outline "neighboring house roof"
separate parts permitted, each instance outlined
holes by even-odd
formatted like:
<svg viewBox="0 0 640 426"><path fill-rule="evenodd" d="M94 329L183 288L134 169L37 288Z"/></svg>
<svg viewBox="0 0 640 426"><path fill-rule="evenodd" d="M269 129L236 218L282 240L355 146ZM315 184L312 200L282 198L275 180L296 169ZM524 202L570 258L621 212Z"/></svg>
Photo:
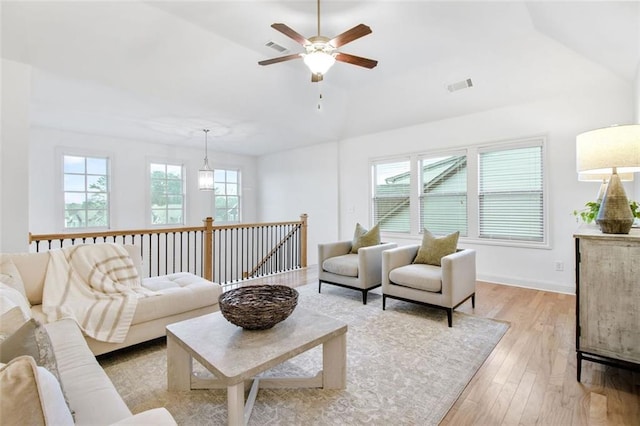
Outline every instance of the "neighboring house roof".
<svg viewBox="0 0 640 426"><path fill-rule="evenodd" d="M375 212L378 222L388 229L399 228L402 223L408 223L409 219L410 185L410 172L405 172L386 179L384 184L377 185L375 189L376 207L377 211ZM454 192L461 187L463 192L466 188L466 156L450 156L422 167L422 177L423 193L433 194Z"/></svg>

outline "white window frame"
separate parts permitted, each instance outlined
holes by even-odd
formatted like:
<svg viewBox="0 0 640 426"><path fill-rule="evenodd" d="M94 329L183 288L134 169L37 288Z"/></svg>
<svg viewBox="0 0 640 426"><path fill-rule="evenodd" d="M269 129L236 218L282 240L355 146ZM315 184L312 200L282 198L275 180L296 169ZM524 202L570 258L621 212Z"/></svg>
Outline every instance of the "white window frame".
<svg viewBox="0 0 640 426"><path fill-rule="evenodd" d="M534 136L534 137L480 146L477 148L476 163L478 170L477 178L478 180L474 188L477 192L476 210L478 223L476 230L477 240L482 241L487 244L508 245L530 247L549 248L548 229L549 229L548 216L549 207L548 204L548 181L547 177L548 161L546 151L546 137L542 136ZM540 241L531 240L516 238L495 238L482 237L480 234L480 224L481 220L480 201L481 196L480 191L480 154L488 152L505 151L531 147L540 147L541 151L542 182L541 186L542 196L542 233Z"/></svg>
<svg viewBox="0 0 640 426"><path fill-rule="evenodd" d="M222 223L241 223L243 211L242 180L242 170L238 167L214 167L214 188L212 200L213 204L213 212L214 222L219 224ZM225 185L229 183L226 179L226 173L231 171L237 173L237 193L238 202L237 206L238 212L238 216L237 220L221 220L217 219L217 215L216 198L220 196L227 198L235 195L230 195L225 192L224 194L216 194L216 184L222 182L217 180L217 173L222 171L225 171Z"/></svg>
<svg viewBox="0 0 640 426"><path fill-rule="evenodd" d="M152 227L167 227L183 225L187 223L187 171L184 163L179 160L171 160L155 158L147 159L146 190L147 195L146 210L146 223ZM182 222L178 223L154 224L152 218L153 211L152 200L152 188L151 165L153 164L164 165L165 167L170 166L181 167L182 205ZM174 210L167 207L166 210Z"/></svg>
<svg viewBox="0 0 640 426"><path fill-rule="evenodd" d="M394 237L419 240L423 231L420 226L420 202L421 184L420 169L421 159L440 157L465 153L467 158L467 225L468 235L459 237L461 241L471 244L550 249L548 212L549 208L548 179L547 137L542 134L529 137L456 147L449 150L438 150L395 156L373 158L369 160L369 184L370 188L369 207L369 215L372 225L375 221L374 216L373 193L374 179L373 168L376 164L395 162L410 159L413 189L410 201L410 211L411 231L408 235L404 233L381 231L390 239ZM542 241L530 241L510 239L488 239L479 237L480 220L479 191L479 153L483 150L490 150L507 149L530 146L536 144L542 147L543 225L543 236Z"/></svg>
<svg viewBox="0 0 640 426"><path fill-rule="evenodd" d="M59 196L56 201L59 217L58 222L64 232L87 231L111 229L114 225L112 218L113 200L112 201L113 181L112 171L113 169L113 160L111 154L103 151L98 151L80 150L73 148L57 147L56 154L58 166L56 172L59 191ZM66 156L73 157L81 157L85 159L90 158L101 158L107 160L106 173L107 178L106 199L106 212L107 226L101 226L66 227L66 205L65 196L67 192L77 192L75 191L65 191L65 176L64 161ZM90 193L86 188L86 181L85 184L85 194ZM84 175L86 180L87 173L86 168Z"/></svg>

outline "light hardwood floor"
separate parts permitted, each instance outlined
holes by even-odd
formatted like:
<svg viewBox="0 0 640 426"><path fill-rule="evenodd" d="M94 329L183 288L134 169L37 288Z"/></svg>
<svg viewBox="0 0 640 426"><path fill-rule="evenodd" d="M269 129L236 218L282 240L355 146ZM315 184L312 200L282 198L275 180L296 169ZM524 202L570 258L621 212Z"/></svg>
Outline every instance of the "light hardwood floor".
<svg viewBox="0 0 640 426"><path fill-rule="evenodd" d="M470 314L510 322L510 328L469 384L440 425L640 425L640 374L584 361L581 382L576 382L575 327L575 296L480 282L477 286L476 306L473 310L469 301L456 310ZM256 280L252 284L265 283L290 285L294 287L317 282L317 268L313 266L305 269ZM447 315L442 311L443 319Z"/></svg>

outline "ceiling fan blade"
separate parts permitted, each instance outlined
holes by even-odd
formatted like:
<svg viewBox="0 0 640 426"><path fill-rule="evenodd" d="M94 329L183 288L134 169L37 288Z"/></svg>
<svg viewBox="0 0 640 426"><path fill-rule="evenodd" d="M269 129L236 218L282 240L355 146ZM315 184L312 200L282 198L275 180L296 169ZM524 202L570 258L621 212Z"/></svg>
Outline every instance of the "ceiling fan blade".
<svg viewBox="0 0 640 426"><path fill-rule="evenodd" d="M259 65L268 65L272 64L286 61L296 59L301 57L300 54L290 54L292 55L288 55L280 57L270 59L261 61L258 62Z"/></svg>
<svg viewBox="0 0 640 426"><path fill-rule="evenodd" d="M338 52L338 53L335 59L338 61L347 63L367 68L371 69L377 66L378 61L349 54Z"/></svg>
<svg viewBox="0 0 640 426"><path fill-rule="evenodd" d="M370 27L364 24L360 24L346 31L330 40L329 43L333 46L337 48L373 32Z"/></svg>
<svg viewBox="0 0 640 426"><path fill-rule="evenodd" d="M310 44L309 40L292 29L285 24L281 23L273 23L271 27L287 36L304 46L305 45Z"/></svg>
<svg viewBox="0 0 640 426"><path fill-rule="evenodd" d="M323 80L323 75L321 74L312 73L311 82L319 82Z"/></svg>

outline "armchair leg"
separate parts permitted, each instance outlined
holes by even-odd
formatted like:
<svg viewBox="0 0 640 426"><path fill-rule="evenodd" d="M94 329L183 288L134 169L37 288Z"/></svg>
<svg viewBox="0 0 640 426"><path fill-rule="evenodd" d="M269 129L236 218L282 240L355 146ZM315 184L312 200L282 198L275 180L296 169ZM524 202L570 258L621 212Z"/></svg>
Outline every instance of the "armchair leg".
<svg viewBox="0 0 640 426"><path fill-rule="evenodd" d="M471 297L472 304L472 308L475 308L475 293L473 293Z"/></svg>
<svg viewBox="0 0 640 426"><path fill-rule="evenodd" d="M446 309L447 315L448 325L451 329L452 325L452 317L453 309L449 308Z"/></svg>
<svg viewBox="0 0 640 426"><path fill-rule="evenodd" d="M322 281L319 281L318 292L321 293L321 285Z"/></svg>
<svg viewBox="0 0 640 426"><path fill-rule="evenodd" d="M367 303L367 298L368 292L365 290L363 290L363 304L366 305Z"/></svg>
<svg viewBox="0 0 640 426"><path fill-rule="evenodd" d="M386 296L387 295L383 294L382 305L382 309L385 310L386 306Z"/></svg>

